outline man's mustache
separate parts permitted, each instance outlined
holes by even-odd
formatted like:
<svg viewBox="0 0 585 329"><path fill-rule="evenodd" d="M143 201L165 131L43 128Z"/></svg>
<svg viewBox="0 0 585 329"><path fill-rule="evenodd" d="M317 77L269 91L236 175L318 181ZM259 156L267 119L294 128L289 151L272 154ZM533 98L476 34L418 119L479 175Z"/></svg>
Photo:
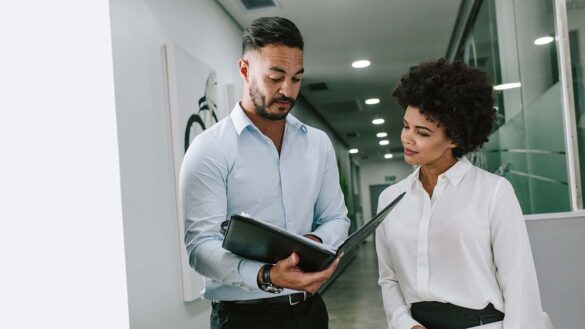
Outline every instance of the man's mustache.
<svg viewBox="0 0 585 329"><path fill-rule="evenodd" d="M295 99L294 98L286 97L281 97L272 100L269 105L271 105L277 102L293 104L295 101Z"/></svg>

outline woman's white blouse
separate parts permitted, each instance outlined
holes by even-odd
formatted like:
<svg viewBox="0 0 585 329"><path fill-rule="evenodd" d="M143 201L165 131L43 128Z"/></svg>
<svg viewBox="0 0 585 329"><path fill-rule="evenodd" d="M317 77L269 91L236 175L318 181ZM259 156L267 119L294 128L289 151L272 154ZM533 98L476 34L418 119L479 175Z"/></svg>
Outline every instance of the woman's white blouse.
<svg viewBox="0 0 585 329"><path fill-rule="evenodd" d="M418 178L420 168L404 180L386 189L379 197L378 211L406 190L406 195L376 231L376 246L384 307L389 327L397 329L409 328L418 324L410 315L410 304L422 301L448 302L465 308L482 309L490 303L505 314L503 329L527 328L534 329L543 328L541 300L531 250L523 215L512 186L507 180L476 167L463 157L440 177L430 199Z"/></svg>

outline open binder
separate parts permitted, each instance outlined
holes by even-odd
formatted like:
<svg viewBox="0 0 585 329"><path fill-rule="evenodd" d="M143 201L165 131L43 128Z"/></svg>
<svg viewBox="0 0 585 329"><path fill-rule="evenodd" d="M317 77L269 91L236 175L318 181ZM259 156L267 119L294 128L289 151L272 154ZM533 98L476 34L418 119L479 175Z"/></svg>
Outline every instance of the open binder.
<svg viewBox="0 0 585 329"><path fill-rule="evenodd" d="M267 263L274 263L281 259L287 258L291 253L296 252L300 257L299 268L307 272L323 271L340 253L346 253L366 239L377 228L390 212L403 197L406 192L403 192L373 218L352 234L336 248L316 242L303 236L288 232L276 226L243 215L232 215L229 221L226 221L225 235L222 247L233 253L243 257Z"/></svg>

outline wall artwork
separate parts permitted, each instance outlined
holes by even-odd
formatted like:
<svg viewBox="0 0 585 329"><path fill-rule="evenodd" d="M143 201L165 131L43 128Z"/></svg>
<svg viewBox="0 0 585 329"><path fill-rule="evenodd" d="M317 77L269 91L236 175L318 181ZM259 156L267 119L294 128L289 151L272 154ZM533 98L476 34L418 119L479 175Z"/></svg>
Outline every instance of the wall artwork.
<svg viewBox="0 0 585 329"><path fill-rule="evenodd" d="M189 302L200 298L200 293L203 287L203 278L190 267L184 241L184 220L180 203L179 184L180 167L185 153L191 141L201 132L228 115L235 104L232 84L218 84L215 70L199 60L184 49L174 44L165 44L163 48L167 81L168 106L171 148L172 152L171 161L174 174L174 187L179 240L181 269L184 301Z"/></svg>

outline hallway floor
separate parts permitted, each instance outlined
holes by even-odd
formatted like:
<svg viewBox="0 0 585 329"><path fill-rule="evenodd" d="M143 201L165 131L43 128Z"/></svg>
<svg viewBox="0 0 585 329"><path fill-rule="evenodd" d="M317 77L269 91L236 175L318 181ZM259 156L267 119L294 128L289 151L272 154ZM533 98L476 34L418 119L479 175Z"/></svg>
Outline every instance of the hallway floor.
<svg viewBox="0 0 585 329"><path fill-rule="evenodd" d="M377 283L378 276L377 261L374 243L368 242L360 247L357 255L353 260L334 282L329 286L323 294L323 298L326 304L330 316L329 328L334 329L386 329L388 328L384 314L380 289Z"/></svg>

